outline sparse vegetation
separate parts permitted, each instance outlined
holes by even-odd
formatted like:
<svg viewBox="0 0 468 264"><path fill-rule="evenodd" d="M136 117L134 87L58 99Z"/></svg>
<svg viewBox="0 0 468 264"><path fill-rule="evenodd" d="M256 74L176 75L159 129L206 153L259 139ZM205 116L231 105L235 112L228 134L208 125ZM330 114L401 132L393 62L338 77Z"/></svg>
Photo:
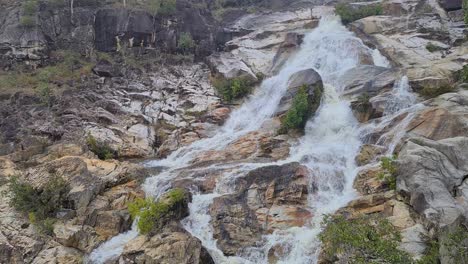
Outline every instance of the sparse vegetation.
<svg viewBox="0 0 468 264"><path fill-rule="evenodd" d="M449 257L452 263L468 263L468 232L464 227L460 226L449 232L445 238L441 239L441 245L444 246L447 252L447 257Z"/></svg>
<svg viewBox="0 0 468 264"><path fill-rule="evenodd" d="M421 89L419 93L424 97L427 98L427 99L436 97L445 93L453 92L454 90L453 86L452 86L448 84L444 84L437 87L425 87L422 89Z"/></svg>
<svg viewBox="0 0 468 264"><path fill-rule="evenodd" d="M178 48L185 54L191 52L193 52L196 46L196 45L190 33L185 32L180 34L178 44Z"/></svg>
<svg viewBox="0 0 468 264"><path fill-rule="evenodd" d="M304 127L307 121L309 113L309 103L307 89L305 85L300 88L298 92L295 96L293 100L291 108L287 111L285 115L281 121L282 125L279 133L286 133L292 129L300 129Z"/></svg>
<svg viewBox="0 0 468 264"><path fill-rule="evenodd" d="M444 50L444 48L436 45L431 42L428 42L426 46L426 49L430 52L432 53L433 52Z"/></svg>
<svg viewBox="0 0 468 264"><path fill-rule="evenodd" d="M28 0L23 3L22 9L23 9L22 15L20 19L20 24L24 27L34 27L38 9L38 1L36 0Z"/></svg>
<svg viewBox="0 0 468 264"><path fill-rule="evenodd" d="M466 65L464 65L464 67L462 69L459 73L459 79L458 77L459 81L460 81L464 83L468 83L468 64Z"/></svg>
<svg viewBox="0 0 468 264"><path fill-rule="evenodd" d="M164 199L160 199L159 201L155 201L154 199L150 198L143 199L139 198L133 202L128 204L128 208L129 212L133 219L138 219L137 225L138 229L141 234L147 234L151 232L155 227L160 219L167 215L170 211L176 204L180 204L184 200L185 195L183 190L178 188L172 190L165 194Z"/></svg>
<svg viewBox="0 0 468 264"><path fill-rule="evenodd" d="M396 181L397 167L395 159L396 161L396 156L391 156L393 157L385 157L381 158L381 162L380 163L382 170L378 175L378 178L386 183L386 184L390 189L395 190L396 188Z"/></svg>
<svg viewBox="0 0 468 264"><path fill-rule="evenodd" d="M39 96L42 104L47 104L48 100L43 100L44 91L50 92L49 95L51 95L60 88L68 85L69 81L79 81L81 77L87 74L90 74L93 65L91 62L84 59L78 53L70 51L64 50L53 53L53 55L59 62L54 65L52 65L31 71L24 71L18 70L15 72L4 73L0 74L0 92L17 91L27 91L32 92Z"/></svg>
<svg viewBox="0 0 468 264"><path fill-rule="evenodd" d="M231 79L227 79L220 77L215 77L211 79L213 85L217 91L225 101L230 102L236 99L242 98L251 92L253 84L253 82L245 78L241 77Z"/></svg>
<svg viewBox="0 0 468 264"><path fill-rule="evenodd" d="M323 222L324 230L319 236L323 244L323 252L328 259L332 261L336 259L338 255L342 256L346 258L343 263L380 263L403 264L412 263L411 257L405 252L399 249L398 246L401 239L400 234L396 228L390 224L387 220L377 216L367 216L363 215L353 219L346 219L342 216L326 216Z"/></svg>
<svg viewBox="0 0 468 264"><path fill-rule="evenodd" d="M382 11L382 6L379 4L374 4L359 6L352 6L348 4L343 3L339 3L341 4L336 5L335 10L336 14L340 16L343 23L344 24L348 24L359 19L370 16L381 15L383 10Z"/></svg>
<svg viewBox="0 0 468 264"><path fill-rule="evenodd" d="M465 25L468 25L468 0L463 0L463 7L464 17Z"/></svg>
<svg viewBox="0 0 468 264"><path fill-rule="evenodd" d="M112 159L117 157L116 151L113 150L107 143L98 141L90 134L89 134L86 140L87 145L90 151L97 155L99 159L104 160Z"/></svg>
<svg viewBox="0 0 468 264"><path fill-rule="evenodd" d="M17 177L11 177L9 181L9 190L11 195L10 204L13 207L17 210L28 215L30 222L36 226L41 231L47 234L51 233L54 221L55 213L62 208L66 200L66 196L68 192L68 186L64 180L60 177L53 177L46 183L42 189L38 189L26 182L22 181Z"/></svg>

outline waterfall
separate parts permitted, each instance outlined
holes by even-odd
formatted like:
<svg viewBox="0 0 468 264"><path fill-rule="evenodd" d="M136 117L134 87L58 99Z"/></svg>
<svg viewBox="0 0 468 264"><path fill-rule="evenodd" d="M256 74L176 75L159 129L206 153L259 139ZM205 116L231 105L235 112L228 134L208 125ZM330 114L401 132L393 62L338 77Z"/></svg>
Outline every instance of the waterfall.
<svg viewBox="0 0 468 264"><path fill-rule="evenodd" d="M194 193L192 202L189 206L190 214L182 223L186 230L201 240L204 247L210 252L216 263L268 263L268 251L276 246L282 246L287 249L285 254L279 259L277 263L313 263L317 261L320 244L318 236L321 230L320 223L324 214L332 213L357 196L352 186L354 178L358 170L354 160L360 149L363 129L354 117L349 103L340 96L344 88L339 79L346 71L359 65L363 54L373 58L375 65L388 67L389 63L380 53L365 46L361 40L343 26L337 16L327 14L321 18L319 26L306 34L299 51L289 58L277 75L266 79L246 101L241 107L234 111L226 122L213 137L200 140L188 146L180 148L165 159L147 162L146 166L156 166L167 167L164 171L156 176L147 179L143 186L147 196L158 197L170 187L171 180L200 153L207 150L220 150L235 140L248 133L259 129L275 112L281 98L286 91L289 77L298 71L311 68L315 69L321 76L325 87L321 105L314 117L306 125L305 134L291 149L289 158L275 163L299 162L309 168L309 190L316 189L309 192L308 207L314 216L311 221L302 227L294 227L284 230L277 230L263 238L256 247L246 249L236 257L225 257L216 244L210 222L209 208L216 197L233 192L233 178L240 177L252 169L272 164L256 164L210 165L219 168L226 165L231 171L219 177L214 193L208 194ZM102 263L121 254L124 245L138 235L134 227L130 232L116 236L91 253L89 263ZM388 106L390 112L394 113L401 100L409 97L401 96L407 88L405 79L400 82L402 89L394 89L396 103L392 106Z"/></svg>

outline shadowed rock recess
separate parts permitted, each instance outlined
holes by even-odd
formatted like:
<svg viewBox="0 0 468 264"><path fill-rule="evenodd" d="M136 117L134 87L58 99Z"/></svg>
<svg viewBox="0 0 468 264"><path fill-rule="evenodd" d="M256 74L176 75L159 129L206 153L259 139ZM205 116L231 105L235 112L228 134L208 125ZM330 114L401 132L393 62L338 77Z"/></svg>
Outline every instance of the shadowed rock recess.
<svg viewBox="0 0 468 264"><path fill-rule="evenodd" d="M302 264L319 263L468 264L468 0L334 0L0 0L0 263L171 264L279 263Z"/></svg>

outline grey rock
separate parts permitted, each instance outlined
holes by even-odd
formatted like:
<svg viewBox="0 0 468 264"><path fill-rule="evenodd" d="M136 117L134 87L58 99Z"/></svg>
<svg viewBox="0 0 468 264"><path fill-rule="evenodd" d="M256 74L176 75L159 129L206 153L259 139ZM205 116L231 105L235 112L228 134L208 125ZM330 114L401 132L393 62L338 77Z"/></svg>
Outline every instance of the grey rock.
<svg viewBox="0 0 468 264"><path fill-rule="evenodd" d="M410 205L430 223L441 226L445 226L452 223L461 217L465 217L468 215L467 208L457 200L457 194L452 191L460 186L468 173L468 137L457 137L437 141L421 138L412 138L404 146L399 155L398 164L397 190L409 199Z"/></svg>
<svg viewBox="0 0 468 264"><path fill-rule="evenodd" d="M344 94L346 95L355 97L361 94L366 93L369 95L375 95L384 89L388 88L392 88L397 78L397 75L395 71L387 68L377 66L369 65L361 65L347 71L341 78L340 81L343 84L345 92Z"/></svg>

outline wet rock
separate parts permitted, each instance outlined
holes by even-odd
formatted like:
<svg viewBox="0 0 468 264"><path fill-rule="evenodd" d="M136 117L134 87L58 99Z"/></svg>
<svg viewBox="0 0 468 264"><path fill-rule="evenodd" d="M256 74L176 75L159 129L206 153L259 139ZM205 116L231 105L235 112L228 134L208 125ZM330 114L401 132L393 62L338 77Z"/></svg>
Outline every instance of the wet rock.
<svg viewBox="0 0 468 264"><path fill-rule="evenodd" d="M265 160L265 159L278 160L286 157L289 153L289 145L287 142L286 138L279 136L274 136L270 133L258 132L251 132L231 143L222 150L210 150L202 153L193 160L194 165L210 164L210 163L223 161L228 162L236 162L248 159L252 159Z"/></svg>
<svg viewBox="0 0 468 264"><path fill-rule="evenodd" d="M375 95L384 89L388 89L392 88L397 78L395 71L387 68L377 66L369 65L363 65L355 67L349 70L341 77L341 81L344 85L345 95L352 96L357 96L361 94L366 94L371 96Z"/></svg>
<svg viewBox="0 0 468 264"><path fill-rule="evenodd" d="M413 138L408 141L400 153L398 161L399 165L397 181L397 188L403 195L409 199L409 204L430 223L441 226L445 226L452 223L461 217L466 217L468 213L465 206L461 200L457 199L457 194L453 193L454 188L460 186L468 173L468 154L466 150L468 146L468 139L464 137L458 137L434 141L422 138Z"/></svg>
<svg viewBox="0 0 468 264"><path fill-rule="evenodd" d="M283 229L293 226L302 226L310 219L311 215L307 208L308 180L308 169L296 163L292 163L279 166L269 166L256 169L235 180L236 194L222 196L215 198L210 210L214 232L214 236L218 241L218 245L223 252L228 255L236 254L242 248L254 245L260 238L262 234L270 233L275 229Z"/></svg>
<svg viewBox="0 0 468 264"><path fill-rule="evenodd" d="M382 146L366 144L361 147L361 149L359 153L356 157L356 162L358 166L362 166L371 163L371 162L376 160L377 157L383 154L385 150Z"/></svg>
<svg viewBox="0 0 468 264"><path fill-rule="evenodd" d="M311 117L313 115L320 105L321 97L323 93L323 84L322 80L320 76L315 70L311 69L307 69L293 74L290 78L288 82L288 86L287 93L281 98L280 103L276 112L276 115L281 115L291 108L293 100L301 88L301 87L305 86L307 89L308 100L309 106L309 113Z"/></svg>
<svg viewBox="0 0 468 264"><path fill-rule="evenodd" d="M377 193L382 192L388 190L388 186L386 186L385 182L379 178L379 174L382 172L381 167L377 166L375 167L367 168L360 171L359 172L352 186L360 193L364 195Z"/></svg>

